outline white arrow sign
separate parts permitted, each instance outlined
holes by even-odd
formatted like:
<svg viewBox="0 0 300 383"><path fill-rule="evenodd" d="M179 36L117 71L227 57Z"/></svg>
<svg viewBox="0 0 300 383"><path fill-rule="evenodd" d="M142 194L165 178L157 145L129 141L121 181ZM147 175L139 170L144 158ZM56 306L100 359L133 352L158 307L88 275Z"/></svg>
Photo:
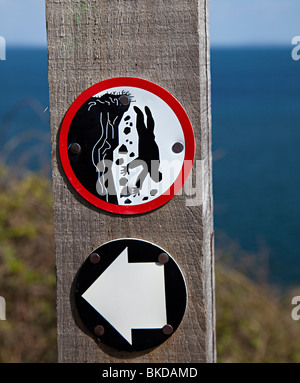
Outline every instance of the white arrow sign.
<svg viewBox="0 0 300 383"><path fill-rule="evenodd" d="M167 324L165 293L164 265L157 263L128 263L128 250L127 246L114 261L81 296L101 315L132 345L132 329L150 329L161 328Z"/></svg>

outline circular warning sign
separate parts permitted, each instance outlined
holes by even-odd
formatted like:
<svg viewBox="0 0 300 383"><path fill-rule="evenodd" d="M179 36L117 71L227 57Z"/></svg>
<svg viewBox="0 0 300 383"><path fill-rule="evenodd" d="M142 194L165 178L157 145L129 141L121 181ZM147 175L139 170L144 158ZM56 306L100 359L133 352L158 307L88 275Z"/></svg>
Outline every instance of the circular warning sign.
<svg viewBox="0 0 300 383"><path fill-rule="evenodd" d="M75 283L75 300L78 313L83 323L90 332L103 343L119 350L140 351L155 347L167 340L177 329L183 317L186 308L187 296L184 278L177 264L165 250L149 242L135 239L120 239L106 243L91 253L79 271Z"/></svg>
<svg viewBox="0 0 300 383"><path fill-rule="evenodd" d="M138 78L121 77L103 81L90 87L77 98L66 113L61 127L59 139L59 152L64 171L71 184L81 196L95 206L110 212L122 214L135 214L147 212L157 208L169 201L181 188L189 175L193 163L195 147L193 130L189 118L180 103L167 91L154 83Z"/></svg>

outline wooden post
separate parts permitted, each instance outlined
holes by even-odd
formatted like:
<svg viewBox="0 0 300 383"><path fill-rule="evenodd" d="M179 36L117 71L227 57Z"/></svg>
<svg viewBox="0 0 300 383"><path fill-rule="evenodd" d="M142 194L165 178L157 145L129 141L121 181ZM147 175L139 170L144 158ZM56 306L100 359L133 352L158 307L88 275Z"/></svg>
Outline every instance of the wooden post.
<svg viewBox="0 0 300 383"><path fill-rule="evenodd" d="M57 281L58 348L59 362L215 362L214 280L211 159L210 78L208 27L208 0L46 0L46 11L48 42L50 100L53 165L53 180ZM156 83L171 92L185 108L193 126L196 142L196 154L193 174L195 179L197 163L201 182L197 181L198 195L202 187L201 202L194 207L184 192L159 209L143 215L125 216L110 214L92 207L79 197L65 180L58 156L57 142L60 125L67 110L76 97L88 87L105 79L120 76L140 77ZM97 345L95 341L77 326L70 300L71 289L74 278L82 263L93 250L107 241L126 237L147 240L167 249L179 264L187 282L188 304L184 318L176 333L159 347L147 353L130 353L116 351Z"/></svg>

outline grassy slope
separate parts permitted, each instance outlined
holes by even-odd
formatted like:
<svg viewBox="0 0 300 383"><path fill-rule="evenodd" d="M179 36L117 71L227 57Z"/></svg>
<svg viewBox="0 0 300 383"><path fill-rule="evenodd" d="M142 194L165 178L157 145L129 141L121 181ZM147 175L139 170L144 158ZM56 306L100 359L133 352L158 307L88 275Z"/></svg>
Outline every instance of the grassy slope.
<svg viewBox="0 0 300 383"><path fill-rule="evenodd" d="M268 286L261 286L252 282L242 274L230 268L217 264L216 271L216 304L218 361L223 362L274 362L300 362L300 346L298 341L300 334L300 323L292 320L291 315L291 298L281 296L270 290Z"/></svg>
<svg viewBox="0 0 300 383"><path fill-rule="evenodd" d="M7 301L7 321L0 321L0 362L55 362L57 357L56 344L55 281L51 186L47 179L33 175L27 177L21 181L14 181L7 170L0 172L0 293ZM300 362L300 348L298 340L300 333L299 323L292 320L290 315L291 309L290 298L286 301L281 297L273 295L266 286L262 287L252 282L240 273L217 263L216 270L217 330L218 358L219 362Z"/></svg>
<svg viewBox="0 0 300 383"><path fill-rule="evenodd" d="M55 277L53 242L52 203L49 181L35 176L26 177L23 181L12 181L8 171L2 172L0 178L0 295L6 299L6 321L0 321L0 362L47 362L56 361L56 350Z"/></svg>

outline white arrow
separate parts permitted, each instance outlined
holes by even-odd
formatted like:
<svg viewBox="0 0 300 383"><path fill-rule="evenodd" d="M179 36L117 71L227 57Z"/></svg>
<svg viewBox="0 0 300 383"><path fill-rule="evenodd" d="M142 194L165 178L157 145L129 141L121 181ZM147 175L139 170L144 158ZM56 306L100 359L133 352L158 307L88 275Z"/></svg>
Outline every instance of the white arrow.
<svg viewBox="0 0 300 383"><path fill-rule="evenodd" d="M128 263L128 248L125 248L117 258L113 262L81 296L97 311L132 345L132 329L150 329L161 328L167 324L166 313L165 291L164 266L158 263Z"/></svg>

